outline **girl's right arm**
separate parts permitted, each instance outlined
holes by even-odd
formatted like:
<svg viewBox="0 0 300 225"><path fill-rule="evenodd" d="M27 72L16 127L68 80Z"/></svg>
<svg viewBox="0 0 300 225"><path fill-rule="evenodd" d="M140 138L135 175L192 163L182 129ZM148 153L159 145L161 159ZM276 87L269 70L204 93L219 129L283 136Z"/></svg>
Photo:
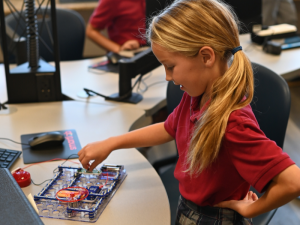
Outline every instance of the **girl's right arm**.
<svg viewBox="0 0 300 225"><path fill-rule="evenodd" d="M173 137L166 131L164 127L164 122L152 125L136 130L127 133L122 135L109 138L105 140L91 143L87 145L82 149L78 153L80 161L83 167L87 169L92 170L99 164L108 157L109 154L114 150L119 149L130 148L145 147L157 145L165 143L173 140ZM90 165L89 162L92 160L96 160Z"/></svg>
<svg viewBox="0 0 300 225"><path fill-rule="evenodd" d="M252 198L246 198L242 200L237 200L223 201L214 206L225 208L229 208L235 210L243 216L248 218L252 218L257 216L263 213L270 211L283 205L294 199L300 195L300 169L295 165L291 165L273 178L266 191L263 196L258 199L254 197Z"/></svg>

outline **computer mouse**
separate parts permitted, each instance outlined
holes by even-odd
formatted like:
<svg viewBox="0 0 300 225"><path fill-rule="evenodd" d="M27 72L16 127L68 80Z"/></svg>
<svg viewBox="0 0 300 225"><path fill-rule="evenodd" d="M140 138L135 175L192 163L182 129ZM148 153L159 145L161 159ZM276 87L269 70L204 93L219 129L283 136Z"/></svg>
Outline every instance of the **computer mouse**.
<svg viewBox="0 0 300 225"><path fill-rule="evenodd" d="M63 135L59 132L48 132L46 133L40 134L36 136L29 139L28 142L32 150L33 149L42 149L52 147L61 146L65 139Z"/></svg>

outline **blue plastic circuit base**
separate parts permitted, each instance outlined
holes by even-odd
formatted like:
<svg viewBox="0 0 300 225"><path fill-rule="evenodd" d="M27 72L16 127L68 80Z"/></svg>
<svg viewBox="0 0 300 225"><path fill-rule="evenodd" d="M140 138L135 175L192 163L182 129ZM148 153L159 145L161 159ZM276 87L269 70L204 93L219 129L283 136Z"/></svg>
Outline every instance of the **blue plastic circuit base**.
<svg viewBox="0 0 300 225"><path fill-rule="evenodd" d="M65 167L59 166L56 174L34 198L36 204L39 211L39 216L43 217L87 222L95 223L126 177L127 175L126 171L123 166L116 166L117 170L114 170L113 166L109 165L109 171L105 165L101 168L100 173L83 173L81 168L71 167ZM55 197L56 193L61 189L75 186L83 187L89 190L96 190L91 186L99 186L102 188L95 193L90 191L88 198L78 202L64 202L58 201Z"/></svg>

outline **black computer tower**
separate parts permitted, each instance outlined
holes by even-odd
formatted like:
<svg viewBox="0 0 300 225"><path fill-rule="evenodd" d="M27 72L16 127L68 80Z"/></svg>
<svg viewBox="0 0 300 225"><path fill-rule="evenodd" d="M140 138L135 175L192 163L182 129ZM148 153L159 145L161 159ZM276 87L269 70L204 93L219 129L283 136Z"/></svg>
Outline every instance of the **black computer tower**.
<svg viewBox="0 0 300 225"><path fill-rule="evenodd" d="M17 26L9 27L4 14L4 1L0 1L1 23L1 44L4 58L8 103L46 102L49 101L59 101L63 100L63 96L61 92L60 70L59 61L59 51L57 33L57 26L55 6L55 0L48 0L50 4L46 10L39 7L33 10L28 10L25 12L13 12L13 17L20 21L16 21ZM36 21L38 12L37 10L41 10L42 19L44 19L41 23L45 25L45 18L51 19L50 30L52 44L50 47L55 60L52 65L42 59L38 54L39 45L43 44L43 39L38 36L37 22L33 20L33 16ZM35 5L34 0L24 0L25 7L29 4ZM32 15L32 24L28 24L28 18L24 17L31 13ZM20 31L20 24L26 22L26 26L23 31ZM30 32L35 35L33 42L27 41L31 38ZM21 43L24 38L24 35L27 40L25 46ZM21 46L24 50L18 52L16 48ZM20 62L21 57L23 59L28 59L24 62ZM19 33L15 32L14 29L19 29Z"/></svg>

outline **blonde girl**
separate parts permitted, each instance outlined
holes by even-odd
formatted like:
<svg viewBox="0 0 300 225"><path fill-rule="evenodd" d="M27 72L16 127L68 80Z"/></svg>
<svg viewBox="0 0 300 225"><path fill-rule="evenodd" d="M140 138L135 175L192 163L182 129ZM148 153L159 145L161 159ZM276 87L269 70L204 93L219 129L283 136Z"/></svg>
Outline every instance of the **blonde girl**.
<svg viewBox="0 0 300 225"><path fill-rule="evenodd" d="M176 220L176 224L252 224L251 218L276 208L288 202L300 194L300 170L289 157L272 141L268 139L260 129L250 106L253 95L253 74L250 62L243 52L239 42L238 20L229 6L219 0L177 0L152 20L147 33L147 37L151 45L153 52L165 68L167 81L172 81L185 92L179 105L167 119L164 123L159 123L115 137L102 141L92 143L84 147L78 154L83 167L92 169L104 160L113 150L127 148L158 145L176 139L179 157L174 174L179 183L180 196ZM249 189L250 185L265 193L259 200ZM233 55L231 66L227 65ZM95 160L90 166L90 160Z"/></svg>

